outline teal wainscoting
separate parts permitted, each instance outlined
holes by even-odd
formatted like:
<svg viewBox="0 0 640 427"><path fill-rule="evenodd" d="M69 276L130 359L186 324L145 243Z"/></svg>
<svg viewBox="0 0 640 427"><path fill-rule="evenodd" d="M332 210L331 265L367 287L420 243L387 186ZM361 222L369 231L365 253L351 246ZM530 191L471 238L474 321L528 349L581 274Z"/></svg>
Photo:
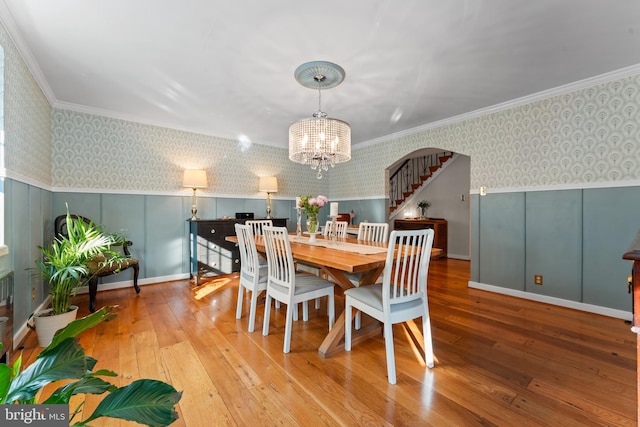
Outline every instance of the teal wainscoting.
<svg viewBox="0 0 640 427"><path fill-rule="evenodd" d="M531 294L533 299L538 299L587 310L592 305L595 312L616 315L631 312L631 298L626 289L626 281L631 268L631 264L621 258L640 227L640 187L603 188L503 193L490 193L485 196L473 195L471 202L471 281L483 286L506 288L504 292L524 296ZM543 286L534 284L534 274L543 275ZM563 304L562 300L579 304ZM602 311L597 308L612 309Z"/></svg>
<svg viewBox="0 0 640 427"><path fill-rule="evenodd" d="M388 218L388 207L385 199L365 199L361 200L329 200L332 201L337 201L339 204L339 213L348 213L353 210L355 214L353 221L354 224L358 224L365 221L372 222L387 222ZM390 229L393 229L392 224L390 224Z"/></svg>
<svg viewBox="0 0 640 427"><path fill-rule="evenodd" d="M53 236L53 226L51 217L52 193L48 191L20 182L5 178L4 194L5 204L5 244L9 247L10 267L14 272L14 316L15 326L14 333L21 333L18 331L32 313L39 307L46 297L48 289L47 284L33 276L31 269L35 267L34 261L41 257L38 247L49 243Z"/></svg>
<svg viewBox="0 0 640 427"><path fill-rule="evenodd" d="M582 279L582 190L564 190L562 191L546 191L526 193L526 235L525 239L526 261L525 291L575 301L582 301L581 283ZM543 285L534 285L534 277L537 273L543 276Z"/></svg>
<svg viewBox="0 0 640 427"><path fill-rule="evenodd" d="M484 196L479 197L479 222L477 226L479 231L479 248L478 257L480 282L496 286L518 290L525 290L524 276L525 268L525 197L523 193L503 193ZM472 223L472 230L476 228Z"/></svg>
<svg viewBox="0 0 640 427"><path fill-rule="evenodd" d="M632 299L626 290L627 276L631 273L632 262L622 259L622 254L626 252L640 228L640 187L623 187L619 188L593 189L584 190L583 199L583 285L583 302L591 304L606 306L628 311L632 311Z"/></svg>

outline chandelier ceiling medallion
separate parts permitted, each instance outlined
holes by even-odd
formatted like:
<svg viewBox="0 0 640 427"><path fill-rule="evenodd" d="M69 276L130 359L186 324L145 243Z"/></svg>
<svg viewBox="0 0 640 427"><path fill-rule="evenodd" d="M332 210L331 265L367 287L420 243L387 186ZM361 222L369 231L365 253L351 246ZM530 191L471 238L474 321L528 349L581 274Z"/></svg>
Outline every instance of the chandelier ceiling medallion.
<svg viewBox="0 0 640 427"><path fill-rule="evenodd" d="M302 86L318 90L318 111L312 114L313 118L305 119L298 121L289 127L289 159L295 162L310 165L312 169L317 170L317 178L322 179L322 171L327 171L329 166L333 167L338 163L348 162L351 158L351 130L348 123L338 119L328 118L326 113L321 110L321 91L338 86L344 80L345 72L340 66L327 61L313 61L301 65L296 69L294 74L295 78Z"/></svg>

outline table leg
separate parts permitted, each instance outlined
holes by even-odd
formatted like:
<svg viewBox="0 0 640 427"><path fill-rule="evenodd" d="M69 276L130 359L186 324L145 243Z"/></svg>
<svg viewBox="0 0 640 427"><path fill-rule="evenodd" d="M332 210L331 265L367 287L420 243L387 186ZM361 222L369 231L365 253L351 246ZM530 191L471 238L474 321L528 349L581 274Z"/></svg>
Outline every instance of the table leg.
<svg viewBox="0 0 640 427"><path fill-rule="evenodd" d="M321 345L318 351L321 357L328 358L345 350L344 349L345 321L345 312L343 311L336 321L333 327ZM352 345L356 344L377 335L381 335L381 325L378 321L369 325L363 327L359 330L354 330L352 334ZM351 322L355 316L356 311L353 309Z"/></svg>
<svg viewBox="0 0 640 427"><path fill-rule="evenodd" d="M324 340L319 349L319 354L324 358L330 357L344 350L345 320L345 315L344 310L336 320L332 329ZM381 325L378 321L374 323L353 331L352 336L352 345L353 345L377 335L381 334ZM344 290L355 287L344 274L342 271L323 266L322 270L335 281L334 282ZM359 285L374 283L383 270L383 267L363 272ZM352 310L352 315L355 317L356 310Z"/></svg>

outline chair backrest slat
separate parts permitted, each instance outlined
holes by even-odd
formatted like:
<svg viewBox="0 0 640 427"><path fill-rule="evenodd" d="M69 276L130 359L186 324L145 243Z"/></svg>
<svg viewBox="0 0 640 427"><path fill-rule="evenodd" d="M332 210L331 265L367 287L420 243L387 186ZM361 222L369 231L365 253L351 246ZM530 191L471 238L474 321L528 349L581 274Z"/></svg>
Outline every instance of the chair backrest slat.
<svg viewBox="0 0 640 427"><path fill-rule="evenodd" d="M325 225L323 232L323 236L330 236L333 229L335 227L337 237L346 237L347 233L348 222L344 221L335 221L328 220Z"/></svg>
<svg viewBox="0 0 640 427"><path fill-rule="evenodd" d="M250 225L235 224L235 229L238 240L238 244L240 253L241 267L240 267L242 275L253 280L259 278L259 258L252 229Z"/></svg>
<svg viewBox="0 0 640 427"><path fill-rule="evenodd" d="M383 304L388 305L405 302L426 296L426 289L428 270L433 242L434 230L424 230L392 231L390 236L386 262L383 274Z"/></svg>
<svg viewBox="0 0 640 427"><path fill-rule="evenodd" d="M263 228L266 224L266 226L271 226L273 225L272 220L268 219L266 220L246 220L244 225L248 225L252 227L252 229L254 236L258 236L263 234Z"/></svg>
<svg viewBox="0 0 640 427"><path fill-rule="evenodd" d="M295 269L288 235L288 231L286 227L282 227L264 226L263 230L267 259L269 283L289 288L289 292L293 291L295 276Z"/></svg>
<svg viewBox="0 0 640 427"><path fill-rule="evenodd" d="M359 226L358 235L357 239L360 240L386 243L388 239L388 233L389 225L386 223L368 223L362 222Z"/></svg>

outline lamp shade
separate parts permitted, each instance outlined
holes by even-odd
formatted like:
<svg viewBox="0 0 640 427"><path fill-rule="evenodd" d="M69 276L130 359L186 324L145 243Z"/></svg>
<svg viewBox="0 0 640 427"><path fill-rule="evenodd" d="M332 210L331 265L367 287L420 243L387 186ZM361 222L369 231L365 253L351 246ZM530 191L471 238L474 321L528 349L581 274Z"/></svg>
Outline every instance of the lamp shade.
<svg viewBox="0 0 640 427"><path fill-rule="evenodd" d="M278 187L277 178L272 176L270 177L260 177L259 186L259 191L261 192L274 193L278 191Z"/></svg>
<svg viewBox="0 0 640 427"><path fill-rule="evenodd" d="M188 169L184 171L183 182L183 187L194 188L207 188L207 178L205 170L200 170Z"/></svg>

